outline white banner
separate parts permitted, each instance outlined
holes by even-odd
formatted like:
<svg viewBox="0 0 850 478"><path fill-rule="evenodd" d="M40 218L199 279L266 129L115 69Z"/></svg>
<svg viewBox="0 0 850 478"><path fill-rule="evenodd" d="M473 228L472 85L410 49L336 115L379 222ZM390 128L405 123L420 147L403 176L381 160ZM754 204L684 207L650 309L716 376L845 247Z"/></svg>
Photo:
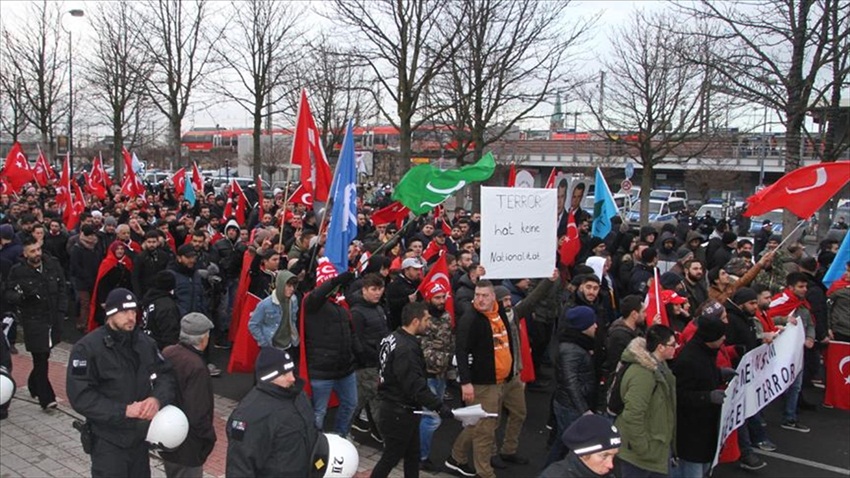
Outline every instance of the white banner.
<svg viewBox="0 0 850 478"><path fill-rule="evenodd" d="M481 245L480 264L486 268L486 279L533 278L550 277L555 267L555 254L557 246L556 230L557 224L557 189L481 187Z"/></svg>
<svg viewBox="0 0 850 478"><path fill-rule="evenodd" d="M802 373L804 343L805 339L804 327L800 324L796 325L788 324L783 332L770 344L763 344L744 355L737 368L738 375L730 382L726 390L726 395L722 408L717 450L712 466L716 465L724 442L733 431L743 425L746 419L754 415L772 401L777 398L792 385L798 374Z"/></svg>

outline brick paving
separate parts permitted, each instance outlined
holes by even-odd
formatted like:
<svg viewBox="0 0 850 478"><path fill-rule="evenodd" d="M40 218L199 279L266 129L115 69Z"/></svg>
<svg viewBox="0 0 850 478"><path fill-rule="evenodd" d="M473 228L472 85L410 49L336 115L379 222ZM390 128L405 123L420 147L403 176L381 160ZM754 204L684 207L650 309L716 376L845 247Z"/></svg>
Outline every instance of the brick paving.
<svg viewBox="0 0 850 478"><path fill-rule="evenodd" d="M58 410L42 411L36 400L31 399L25 384L32 367L31 356L20 347L21 352L13 356L13 376L19 387L12 402L8 418L0 422L0 478L27 477L61 477L90 476L90 457L82 451L78 433L72 426L73 420L80 417L68 404L65 383L65 374L70 345L61 343L50 356L49 375L57 397ZM235 401L216 395L214 421L218 439L215 447L204 467L205 477L224 477L225 465L227 440L224 429L227 417L236 405ZM380 450L356 443L360 457L360 466L355 478L367 478L380 457ZM161 460L153 455L151 459L152 477L165 477ZM400 463L390 476L396 478L404 476ZM447 477L446 473L432 474L423 472L422 476Z"/></svg>

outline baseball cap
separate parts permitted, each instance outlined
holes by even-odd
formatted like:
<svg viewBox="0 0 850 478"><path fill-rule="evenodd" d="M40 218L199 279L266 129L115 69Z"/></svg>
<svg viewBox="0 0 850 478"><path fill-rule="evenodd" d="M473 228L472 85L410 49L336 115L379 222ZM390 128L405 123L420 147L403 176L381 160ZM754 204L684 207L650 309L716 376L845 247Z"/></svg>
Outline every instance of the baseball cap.
<svg viewBox="0 0 850 478"><path fill-rule="evenodd" d="M411 267L418 269L424 268L424 265L420 259L415 257L410 257L403 260L402 265L402 269L405 269Z"/></svg>

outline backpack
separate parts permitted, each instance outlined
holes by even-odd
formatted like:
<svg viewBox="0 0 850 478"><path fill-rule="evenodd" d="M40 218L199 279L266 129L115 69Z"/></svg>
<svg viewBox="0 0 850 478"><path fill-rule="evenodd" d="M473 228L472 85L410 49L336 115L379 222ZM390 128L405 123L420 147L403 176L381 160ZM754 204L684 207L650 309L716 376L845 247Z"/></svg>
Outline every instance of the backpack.
<svg viewBox="0 0 850 478"><path fill-rule="evenodd" d="M625 405L621 393L621 383L626 372L632 364L631 362L627 362L619 361L614 373L609 387L607 393L607 407L608 413L615 416L621 414Z"/></svg>

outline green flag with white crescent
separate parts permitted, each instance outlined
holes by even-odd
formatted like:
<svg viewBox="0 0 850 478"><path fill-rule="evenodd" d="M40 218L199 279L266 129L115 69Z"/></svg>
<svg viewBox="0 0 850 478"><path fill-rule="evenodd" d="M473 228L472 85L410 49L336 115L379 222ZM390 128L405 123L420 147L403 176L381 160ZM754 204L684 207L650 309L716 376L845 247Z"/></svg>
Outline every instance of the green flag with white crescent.
<svg viewBox="0 0 850 478"><path fill-rule="evenodd" d="M424 214L443 202L450 196L470 183L484 181L490 178L495 170L495 160L492 154L488 152L476 163L457 169L443 171L428 164L420 165L413 168L401 179L393 194L393 199L398 201L416 214Z"/></svg>

